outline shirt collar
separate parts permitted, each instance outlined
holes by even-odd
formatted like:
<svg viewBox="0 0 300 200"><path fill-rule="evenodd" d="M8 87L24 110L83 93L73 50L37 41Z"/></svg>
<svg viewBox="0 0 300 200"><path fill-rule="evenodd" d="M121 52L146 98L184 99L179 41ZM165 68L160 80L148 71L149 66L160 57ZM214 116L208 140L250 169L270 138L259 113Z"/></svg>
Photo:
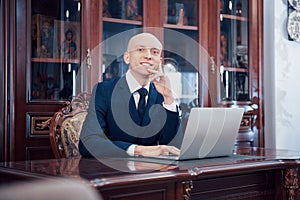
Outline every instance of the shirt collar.
<svg viewBox="0 0 300 200"><path fill-rule="evenodd" d="M129 87L130 92L133 93L137 91L139 89L143 87L137 82L137 81L131 73L129 69L126 73L126 75L125 75L127 83ZM149 94L149 92L150 82L149 82L144 86L145 90L146 88Z"/></svg>

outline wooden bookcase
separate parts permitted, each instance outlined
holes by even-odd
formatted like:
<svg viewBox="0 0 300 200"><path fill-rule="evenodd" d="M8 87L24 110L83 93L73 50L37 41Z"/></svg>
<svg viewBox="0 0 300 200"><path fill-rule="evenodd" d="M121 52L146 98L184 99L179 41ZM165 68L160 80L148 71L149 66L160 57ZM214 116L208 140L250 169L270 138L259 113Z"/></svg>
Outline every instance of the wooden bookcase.
<svg viewBox="0 0 300 200"><path fill-rule="evenodd" d="M52 158L53 154L51 150L49 138L49 118L70 98L80 92L85 91L90 92L97 81L103 81L107 72L113 72L107 67L117 64L118 72L114 75L122 75L127 68L122 64L120 52L126 44L126 38L116 47L105 46L107 40L114 36L130 30L134 33L144 31L152 32L161 40L165 48L164 56L166 65L171 63L178 73L173 73L174 82L181 82L180 86L175 87L178 94L178 101L187 112L192 106L236 106L245 108L245 115L241 132L247 133L240 136L240 143L264 147L263 134L262 82L263 42L263 3L259 0L243 0L243 5L247 5L247 18L223 12L223 18L228 20L239 21L247 24L247 54L248 69L238 68L228 65L223 68L231 73L248 73L247 92L247 99L222 99L220 86L221 46L221 25L220 18L222 2L228 4L229 0L144 0L130 1L124 0L122 5L115 4L109 5L119 1L86 0L82 1L60 0L51 1L43 0L4 0L6 7L8 20L12 28L6 27L4 31L13 45L6 49L6 53L13 59L6 65L11 73L9 83L13 83L10 88L9 100L6 101L12 106L7 110L9 119L5 124L10 127L8 133L2 136L7 144L3 151L6 155L6 160L19 160ZM77 53L75 57L65 57L60 54L57 48L52 47L52 56L37 56L34 51L33 35L34 27L34 19L36 15L45 16L47 20L53 20L52 25L55 44L59 44L63 39L67 27L76 27L76 43ZM71 84L71 94L63 97L59 95L65 84ZM33 89L41 87L35 83L42 80L46 88L41 91ZM41 17L36 23L42 32ZM178 40L174 42L174 34L180 35ZM232 0L234 9L238 1ZM255 110L250 108L255 104ZM126 12L129 8L133 12Z"/></svg>

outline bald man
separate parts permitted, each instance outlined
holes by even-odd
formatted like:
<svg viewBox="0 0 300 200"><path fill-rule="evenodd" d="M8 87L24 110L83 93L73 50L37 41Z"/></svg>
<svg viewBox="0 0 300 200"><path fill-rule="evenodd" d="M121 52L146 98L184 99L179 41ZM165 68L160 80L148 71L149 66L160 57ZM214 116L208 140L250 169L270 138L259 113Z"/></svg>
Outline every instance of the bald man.
<svg viewBox="0 0 300 200"><path fill-rule="evenodd" d="M142 33L132 37L128 43L127 50L124 54L124 62L130 66L124 77L106 82L98 83L94 88L87 116L82 128L80 139L79 148L82 156L87 157L101 157L126 155L129 156L151 156L173 154L179 155L179 148L183 134L180 130L180 123L178 109L174 99L169 79L164 74L161 67L162 61L162 44L155 36L149 33ZM139 107L142 100L145 108L142 115L140 114ZM144 92L139 92L142 87ZM145 94L145 98L141 97Z"/></svg>

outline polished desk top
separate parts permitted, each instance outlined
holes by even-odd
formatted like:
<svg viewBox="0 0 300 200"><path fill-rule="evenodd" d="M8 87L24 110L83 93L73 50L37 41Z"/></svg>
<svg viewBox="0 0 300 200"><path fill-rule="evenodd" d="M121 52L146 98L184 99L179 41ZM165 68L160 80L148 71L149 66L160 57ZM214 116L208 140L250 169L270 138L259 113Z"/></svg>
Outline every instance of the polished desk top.
<svg viewBox="0 0 300 200"><path fill-rule="evenodd" d="M300 166L300 152L284 150L277 150L258 148L240 148L235 150L235 155L228 157L213 158L174 162L176 161L168 161L139 158L109 158L96 160L96 159L75 158L65 159L37 160L0 163L0 172L19 174L28 178L63 177L70 177L86 181L95 186L105 186L122 184L126 182L137 182L152 179L160 180L173 178L178 179L204 178L224 173L231 174L271 169L277 169L286 168L287 165L296 167Z"/></svg>

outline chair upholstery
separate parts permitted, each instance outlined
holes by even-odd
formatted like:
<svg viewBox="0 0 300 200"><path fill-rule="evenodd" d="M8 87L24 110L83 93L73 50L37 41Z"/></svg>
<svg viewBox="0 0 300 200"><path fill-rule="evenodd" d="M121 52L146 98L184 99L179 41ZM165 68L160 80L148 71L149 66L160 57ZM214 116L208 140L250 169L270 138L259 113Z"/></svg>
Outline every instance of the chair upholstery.
<svg viewBox="0 0 300 200"><path fill-rule="evenodd" d="M66 102L66 105L53 115L50 126L50 140L53 152L56 158L63 158L76 157L80 155L78 148L79 138L83 122L86 116L89 104L90 94L88 93L80 93L70 102Z"/></svg>

